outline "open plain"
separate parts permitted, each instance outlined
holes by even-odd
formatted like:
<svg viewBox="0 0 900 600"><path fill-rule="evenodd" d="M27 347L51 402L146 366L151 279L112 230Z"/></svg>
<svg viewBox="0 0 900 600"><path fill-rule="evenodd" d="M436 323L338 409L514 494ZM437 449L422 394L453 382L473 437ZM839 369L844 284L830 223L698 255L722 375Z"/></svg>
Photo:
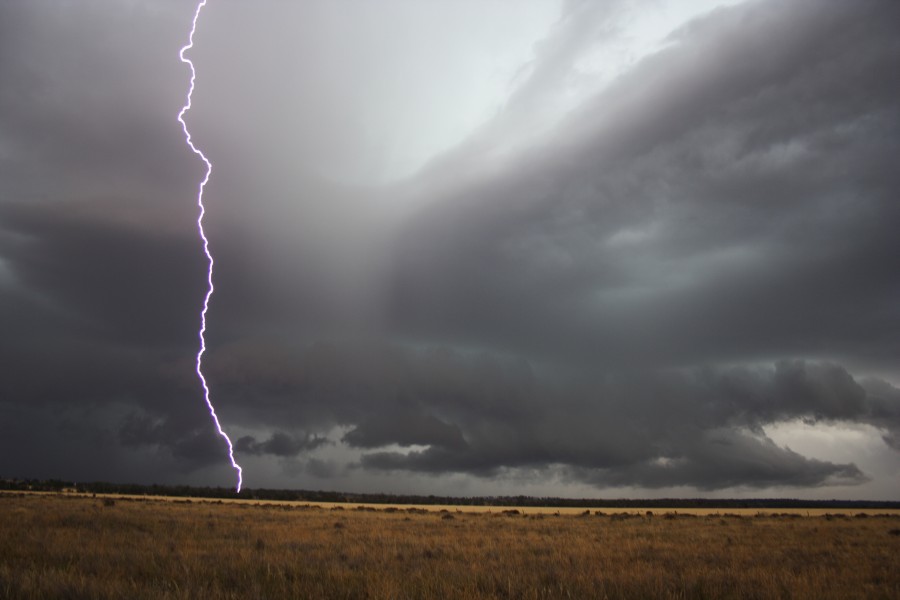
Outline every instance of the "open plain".
<svg viewBox="0 0 900 600"><path fill-rule="evenodd" d="M489 512L466 512L440 508L243 503L0 493L0 598L97 598L526 598L900 598L900 517L895 513L876 514L720 513L701 514L660 510L636 512L594 510L571 513L492 508Z"/></svg>

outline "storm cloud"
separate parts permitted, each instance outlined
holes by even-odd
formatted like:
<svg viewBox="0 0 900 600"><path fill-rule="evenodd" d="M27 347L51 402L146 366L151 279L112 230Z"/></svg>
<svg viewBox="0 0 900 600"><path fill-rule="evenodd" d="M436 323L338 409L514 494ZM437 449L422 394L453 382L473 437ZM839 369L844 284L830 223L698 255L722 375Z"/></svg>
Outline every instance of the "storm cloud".
<svg viewBox="0 0 900 600"><path fill-rule="evenodd" d="M444 491L463 481L473 493L524 490L552 495L738 493L895 498L900 431L900 251L899 224L900 84L899 7L889 0L697 3L662 2L656 14L635 3L536 2L515 19L517 5L385 3L380 11L315 2L256 12L233 0L209 1L196 36L197 90L187 122L214 165L205 221L216 263L205 369L220 416L251 486ZM176 54L185 41L192 8L175 2L132 2L114 7L96 3L4 3L0 16L0 475L229 484L223 443L210 424L193 367L206 267L196 232L196 191L203 167L185 145L176 119L189 76ZM862 436L864 449L800 443L807 430Z"/></svg>

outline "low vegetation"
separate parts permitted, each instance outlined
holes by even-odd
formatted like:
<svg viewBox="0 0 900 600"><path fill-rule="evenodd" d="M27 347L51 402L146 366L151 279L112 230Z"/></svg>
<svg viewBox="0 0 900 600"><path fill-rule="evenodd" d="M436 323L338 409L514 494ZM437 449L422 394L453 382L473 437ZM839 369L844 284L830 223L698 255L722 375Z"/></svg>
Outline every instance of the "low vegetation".
<svg viewBox="0 0 900 600"><path fill-rule="evenodd" d="M644 499L622 498L572 498L520 496L429 496L318 490L243 488L237 493L233 487L197 487L193 486L102 482L76 482L53 479L30 479L0 478L0 491L20 491L80 493L142 497L149 496L172 498L197 498L254 501L324 503L344 503L386 505L402 505L481 507L538 507L558 509L583 509L587 508L609 510L666 509L670 510L719 511L725 510L748 511L798 510L809 511L874 510L885 511L900 510L900 501L844 500L816 500L784 498L666 498Z"/></svg>
<svg viewBox="0 0 900 600"><path fill-rule="evenodd" d="M200 598L434 598L900 598L900 518L894 515L830 514L824 516L709 514L702 516L658 510L638 514L594 511L559 515L511 509L477 513L398 507L334 507L96 498L59 494L0 494L0 599Z"/></svg>

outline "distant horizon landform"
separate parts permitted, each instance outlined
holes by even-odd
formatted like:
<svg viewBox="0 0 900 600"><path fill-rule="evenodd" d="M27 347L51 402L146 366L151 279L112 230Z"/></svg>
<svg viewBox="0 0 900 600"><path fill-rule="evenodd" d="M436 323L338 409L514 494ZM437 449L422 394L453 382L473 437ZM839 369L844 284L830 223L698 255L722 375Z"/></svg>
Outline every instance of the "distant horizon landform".
<svg viewBox="0 0 900 600"><path fill-rule="evenodd" d="M80 483L53 479L43 480L0 478L0 492L48 492L90 494L113 494L210 499L270 500L274 501L376 504L389 505L439 505L513 507L596 508L737 509L900 509L900 501L823 499L813 500L786 498L579 498L520 496L449 496L304 490L243 488L240 493L229 487L203 487L180 485L164 485L120 484L105 482Z"/></svg>

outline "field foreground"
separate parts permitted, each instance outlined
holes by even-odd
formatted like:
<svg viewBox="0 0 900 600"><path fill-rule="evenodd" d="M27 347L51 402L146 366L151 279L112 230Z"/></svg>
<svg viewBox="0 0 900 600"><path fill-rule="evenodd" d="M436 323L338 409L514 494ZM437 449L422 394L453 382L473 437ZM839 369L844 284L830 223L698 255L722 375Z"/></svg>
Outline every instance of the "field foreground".
<svg viewBox="0 0 900 600"><path fill-rule="evenodd" d="M338 507L149 501L55 495L0 494L0 598L436 598L900 598L900 517L893 515L826 516L709 514L702 516L654 510L652 516L595 511L580 515L526 514L513 510L479 513L427 511L417 508Z"/></svg>

